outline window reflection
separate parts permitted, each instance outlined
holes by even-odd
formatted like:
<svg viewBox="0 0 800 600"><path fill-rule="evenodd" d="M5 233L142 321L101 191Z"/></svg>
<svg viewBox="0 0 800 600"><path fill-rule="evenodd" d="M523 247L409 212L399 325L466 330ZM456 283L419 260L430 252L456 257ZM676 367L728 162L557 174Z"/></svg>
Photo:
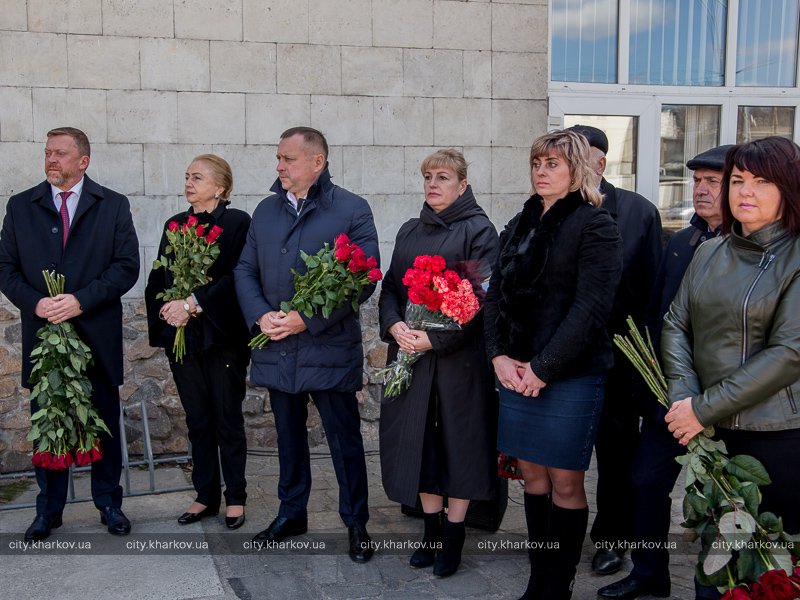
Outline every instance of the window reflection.
<svg viewBox="0 0 800 600"><path fill-rule="evenodd" d="M693 213L692 196L692 173L685 167L686 162L698 154L719 144L720 106L670 105L663 105L661 112L661 132L658 204L664 228L676 230L687 226Z"/></svg>
<svg viewBox="0 0 800 600"><path fill-rule="evenodd" d="M797 48L798 24L800 8L798 0L740 0L737 52L736 85L743 86L795 86Z"/></svg>
<svg viewBox="0 0 800 600"><path fill-rule="evenodd" d="M737 120L737 144L774 135L793 139L794 107L786 106L781 107L769 106L739 106Z"/></svg>
<svg viewBox="0 0 800 600"><path fill-rule="evenodd" d="M606 156L607 165L604 175L605 179L617 187L636 191L636 145L638 137L638 118L631 116L575 115L564 115L564 128L579 124L593 126L605 132L609 141L609 150Z"/></svg>
<svg viewBox="0 0 800 600"><path fill-rule="evenodd" d="M563 81L613 83L617 82L617 46L618 0L554 0L552 4L551 43L551 80L556 81Z"/></svg>
<svg viewBox="0 0 800 600"><path fill-rule="evenodd" d="M630 33L630 63L629 82L639 84L717 86L724 85L724 64L727 0L700 2L696 0L631 0Z"/></svg>

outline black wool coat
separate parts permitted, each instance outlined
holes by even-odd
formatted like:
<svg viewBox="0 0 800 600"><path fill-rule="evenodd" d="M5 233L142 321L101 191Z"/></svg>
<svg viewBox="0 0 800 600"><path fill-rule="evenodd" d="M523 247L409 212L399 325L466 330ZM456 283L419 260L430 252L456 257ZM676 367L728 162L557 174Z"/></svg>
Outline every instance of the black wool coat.
<svg viewBox="0 0 800 600"><path fill-rule="evenodd" d="M245 242L251 219L248 213L221 204L213 211L196 214L199 223L205 225L208 232L215 224L223 229L216 242L220 250L218 257L207 273L211 281L195 290L194 294L203 312L188 322L185 331L187 355L217 347L227 347L236 350L245 356L249 354L248 343L250 336L237 300L233 272ZM170 357L176 329L159 318L159 311L165 302L155 297L173 282L171 274L164 267L150 271L145 292L147 312L149 341L151 346L165 348ZM174 215L164 225L165 232L170 221L175 221L181 225L194 213L192 207L187 211ZM167 241L166 232L162 236L157 255L163 256Z"/></svg>
<svg viewBox="0 0 800 600"><path fill-rule="evenodd" d="M62 249L62 229L61 218L53 203L50 183L45 181L9 199L0 237L0 289L20 311L22 328L22 385L27 387L32 366L30 354L37 340L36 333L47 321L35 316L34 309L39 300L48 295L42 271L53 270L65 276L65 293L75 294L83 310L82 314L70 320L79 335L92 351L96 368L114 385L121 385L123 380L122 349L122 309L120 297L135 285L139 274L139 247L127 198L93 181L85 175L82 191L71 225L66 247Z"/></svg>
<svg viewBox="0 0 800 600"><path fill-rule="evenodd" d="M622 246L617 226L605 210L591 207L578 192L572 192L556 202L542 217L543 207L540 196L534 195L526 202L522 211L509 222L501 236L501 251L490 283L485 309L485 331L489 358L503 354L530 363L534 373L546 383L562 379L605 373L613 364L611 342L606 330L622 268Z"/></svg>
<svg viewBox="0 0 800 600"><path fill-rule="evenodd" d="M423 456L423 441L430 402L438 402L441 433L446 455L453 457L448 463L448 478L441 493L454 498L491 499L496 478L496 424L497 406L491 370L486 358L483 340L483 312L458 331L428 331L433 348L414 364L411 387L392 402L381 406L380 433L380 450L383 484L388 498L413 506L417 501L422 463L432 457ZM468 188L462 196L437 215L426 203L419 217L406 222L399 230L390 267L383 281L379 304L381 339L390 343L388 360L392 362L399 348L387 329L404 318L408 295L401 279L419 255L442 255L449 268L464 266L463 276L470 272L476 282L481 269L487 275L498 254L498 233Z"/></svg>

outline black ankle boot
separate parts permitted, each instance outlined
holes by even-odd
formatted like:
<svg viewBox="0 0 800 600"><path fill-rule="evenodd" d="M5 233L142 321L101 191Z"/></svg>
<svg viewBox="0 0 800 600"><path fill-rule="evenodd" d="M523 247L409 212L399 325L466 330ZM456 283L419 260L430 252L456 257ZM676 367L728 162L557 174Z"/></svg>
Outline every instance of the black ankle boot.
<svg viewBox="0 0 800 600"><path fill-rule="evenodd" d="M442 540L442 518L443 514L441 511L436 513L424 513L424 533L421 547L415 550L409 561L411 566L417 568L425 568L434 564L437 550L441 550Z"/></svg>
<svg viewBox="0 0 800 600"><path fill-rule="evenodd" d="M447 577L454 574L457 570L461 561L461 555L465 539L465 527L464 522L456 523L445 520L444 523L442 539L442 548L436 555L433 570L434 575L441 577Z"/></svg>
<svg viewBox="0 0 800 600"><path fill-rule="evenodd" d="M541 564L543 548L549 534L550 522L551 498L547 495L530 494L524 493L524 500L525 515L528 533L528 538L531 545L528 551L531 568L531 572L526 590L519 600L544 600L544 597L540 595L541 579L546 576Z"/></svg>
<svg viewBox="0 0 800 600"><path fill-rule="evenodd" d="M541 598L549 600L571 600L576 571L582 555L582 549L588 523L588 508L576 509L566 509L553 504L551 511L551 518L550 525L553 538L558 542L558 548L547 550L543 553L545 557L544 566L546 570L546 575L543 579L542 584Z"/></svg>

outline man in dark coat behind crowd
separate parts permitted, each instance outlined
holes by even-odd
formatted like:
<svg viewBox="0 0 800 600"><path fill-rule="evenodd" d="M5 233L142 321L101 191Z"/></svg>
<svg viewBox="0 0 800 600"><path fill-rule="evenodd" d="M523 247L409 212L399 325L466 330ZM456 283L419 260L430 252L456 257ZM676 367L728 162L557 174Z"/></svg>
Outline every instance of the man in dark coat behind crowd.
<svg viewBox="0 0 800 600"><path fill-rule="evenodd" d="M45 152L46 181L9 199L0 237L0 289L20 311L22 330L22 385L28 388L32 365L30 354L37 340L36 332L48 322L59 323L69 320L92 352L94 365L86 372L92 384L91 400L111 432L101 436L102 459L92 463L91 486L94 502L110 534L124 535L130 531L130 523L121 510L122 490L119 484L122 463L119 430L120 404L118 388L123 382L122 349L122 310L120 298L135 284L139 274L139 247L127 198L92 181L85 173L90 161L90 143L82 131L68 126L48 131ZM46 539L52 528L60 527L67 495L68 471L35 467L39 491L36 503L36 517L24 535L27 541ZM45 269L65 275L65 293L50 299L42 273ZM32 411L39 409L32 401Z"/></svg>
<svg viewBox="0 0 800 600"><path fill-rule="evenodd" d="M628 576L599 590L598 595L603 598L625 599L647 594L664 597L670 594L668 536L671 519L671 492L682 467L674 459L686 451L667 429L664 419L667 411L648 393L643 404L643 416L638 447L633 455L633 540L647 542L647 547L634 547L631 554L634 567ZM687 162L687 167L693 171L693 203L695 212L689 226L677 232L669 239L651 297L647 322L656 351L660 348L660 335L663 319L698 246L705 241L719 235L722 223L722 210L720 204L723 170L726 153L731 146L725 145L703 152Z"/></svg>
<svg viewBox="0 0 800 600"><path fill-rule="evenodd" d="M632 492L631 485L632 456L631 449L638 439L641 387L637 374L622 354L614 348L615 366L609 371L602 413L595 445L598 474L596 502L597 512L590 535L597 549L592 562L593 572L600 574L610 574L621 569L624 547L619 542L630 539L631 529ZM640 325L644 323L645 311L662 253L662 227L657 207L639 194L613 186L603 177L609 145L606 133L594 127L577 124L569 129L585 136L590 143L590 161L597 175L600 190L604 197L602 207L609 212L617 223L623 244L623 270L608 325L610 335L627 331L626 319L629 314Z"/></svg>
<svg viewBox="0 0 800 600"><path fill-rule="evenodd" d="M256 207L247 240L235 273L237 294L245 319L254 334L261 332L272 338L264 349L252 352L251 382L267 387L277 430L280 468L278 495L281 502L278 515L268 527L253 538L257 548L307 531L307 504L311 487L311 474L306 425L309 395L317 407L328 439L339 488L339 512L349 531L349 556L356 562L368 562L373 552L365 525L369 517L367 502L367 476L356 393L362 386L363 354L359 316L348 302L327 318L317 315L309 319L296 311L282 312L279 303L290 300L295 292L291 269L306 272L300 251L312 255L343 232L369 256L378 257L378 240L371 209L363 198L333 184L327 167L328 145L320 131L300 126L282 133L277 153L279 178L271 188L272 194ZM364 302L374 290L374 286L365 288L359 301Z"/></svg>

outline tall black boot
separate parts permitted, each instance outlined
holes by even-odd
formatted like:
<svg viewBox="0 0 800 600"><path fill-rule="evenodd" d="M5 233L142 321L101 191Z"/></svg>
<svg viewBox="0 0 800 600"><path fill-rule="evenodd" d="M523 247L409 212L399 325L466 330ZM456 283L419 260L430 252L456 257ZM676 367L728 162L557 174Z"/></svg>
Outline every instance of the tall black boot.
<svg viewBox="0 0 800 600"><path fill-rule="evenodd" d="M462 552L465 539L465 526L464 522L455 523L445 520L444 523L442 539L442 549L436 555L433 570L434 575L441 577L447 577L454 574L460 565Z"/></svg>
<svg viewBox="0 0 800 600"><path fill-rule="evenodd" d="M531 568L530 576L526 590L519 600L545 600L539 593L540 581L544 574L541 564L543 549L550 531L550 523L551 499L549 495L530 494L524 493L524 500L525 515L530 545L528 552Z"/></svg>
<svg viewBox="0 0 800 600"><path fill-rule="evenodd" d="M588 522L588 507L580 509L566 509L553 504L551 511L551 530L553 538L558 542L558 548L545 551L545 563L546 575L543 579L540 598L550 600L571 600L576 571L582 555L583 542L586 534Z"/></svg>
<svg viewBox="0 0 800 600"><path fill-rule="evenodd" d="M441 549L442 539L442 523L443 513L440 511L435 513L424 513L424 532L421 547L415 550L410 559L410 566L417 568L423 568L428 567L434 564L436 554L437 550Z"/></svg>

